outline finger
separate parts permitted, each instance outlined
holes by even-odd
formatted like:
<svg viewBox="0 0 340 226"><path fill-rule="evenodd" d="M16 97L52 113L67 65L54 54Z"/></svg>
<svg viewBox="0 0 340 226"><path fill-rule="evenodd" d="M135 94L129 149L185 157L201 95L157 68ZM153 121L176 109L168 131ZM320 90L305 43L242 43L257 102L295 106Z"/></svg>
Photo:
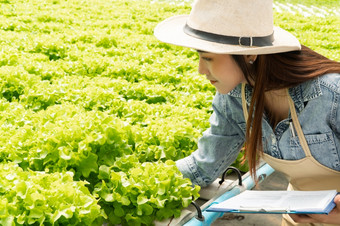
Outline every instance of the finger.
<svg viewBox="0 0 340 226"><path fill-rule="evenodd" d="M340 208L340 194L338 195L334 198L334 202L336 203L338 208Z"/></svg>

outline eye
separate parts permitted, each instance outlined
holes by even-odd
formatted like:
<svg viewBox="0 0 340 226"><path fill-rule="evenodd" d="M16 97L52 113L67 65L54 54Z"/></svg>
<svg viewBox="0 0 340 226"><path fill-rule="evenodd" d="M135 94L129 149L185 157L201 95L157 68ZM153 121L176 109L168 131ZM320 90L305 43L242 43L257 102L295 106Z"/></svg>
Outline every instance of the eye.
<svg viewBox="0 0 340 226"><path fill-rule="evenodd" d="M205 61L209 61L207 62L212 61L212 58L208 57L200 57Z"/></svg>
<svg viewBox="0 0 340 226"><path fill-rule="evenodd" d="M203 60L207 62L209 62L213 60L213 58L210 53L202 51L197 51L199 55L199 57Z"/></svg>

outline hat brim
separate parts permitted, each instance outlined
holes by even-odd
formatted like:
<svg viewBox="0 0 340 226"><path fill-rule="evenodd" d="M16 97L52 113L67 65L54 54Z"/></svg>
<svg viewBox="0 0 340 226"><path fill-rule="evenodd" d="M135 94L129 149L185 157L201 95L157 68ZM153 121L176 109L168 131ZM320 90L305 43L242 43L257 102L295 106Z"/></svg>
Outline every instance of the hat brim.
<svg viewBox="0 0 340 226"><path fill-rule="evenodd" d="M249 46L235 45L223 44L204 40L193 37L185 33L183 29L187 21L188 15L182 15L178 16L171 17L158 24L154 30L154 34L156 38L163 42L180 46L187 47L203 51L220 54L250 55L270 54L274 53L287 52L297 50L301 50L301 46L297 38L287 31L278 27L274 27L274 40L271 46L257 47L258 46L247 47Z"/></svg>

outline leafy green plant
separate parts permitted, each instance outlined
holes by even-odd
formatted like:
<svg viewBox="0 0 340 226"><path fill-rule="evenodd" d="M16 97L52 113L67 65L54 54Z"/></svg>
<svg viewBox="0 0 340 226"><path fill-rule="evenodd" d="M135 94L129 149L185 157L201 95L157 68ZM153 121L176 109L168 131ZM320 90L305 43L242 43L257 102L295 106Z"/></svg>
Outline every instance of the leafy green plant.
<svg viewBox="0 0 340 226"><path fill-rule="evenodd" d="M11 163L0 163L0 193L1 197L0 202L0 225L29 225L33 224L40 225L63 225L67 224L78 225L100 225L106 216L102 209L98 204L98 200L92 195L86 187L86 182L82 181L74 181L72 172L54 173L50 173L34 171L29 170L25 171L16 164Z"/></svg>
<svg viewBox="0 0 340 226"><path fill-rule="evenodd" d="M181 209L188 206L192 200L198 198L199 186L191 187L190 180L182 178L174 162L169 160L165 162L153 163L149 162L139 163L137 158L133 156L126 156L118 159L113 166L109 167L105 166L101 166L99 176L102 181L95 186L94 193L99 195L102 199L101 203L111 224L146 225L151 225L154 220L160 220L167 219L173 216L179 217L181 213Z"/></svg>

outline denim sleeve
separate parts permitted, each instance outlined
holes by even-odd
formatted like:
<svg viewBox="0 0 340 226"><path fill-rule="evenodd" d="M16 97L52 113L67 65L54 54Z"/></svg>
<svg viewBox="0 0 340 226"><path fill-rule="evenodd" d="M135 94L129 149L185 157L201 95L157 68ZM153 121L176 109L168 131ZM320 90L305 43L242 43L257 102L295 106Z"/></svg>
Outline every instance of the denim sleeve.
<svg viewBox="0 0 340 226"><path fill-rule="evenodd" d="M184 176L190 179L193 183L203 187L208 185L213 182L216 178L222 174L224 170L234 162L238 155L240 149L244 142L244 137L238 135L235 123L231 123L227 118L226 110L224 109L220 99L215 97L213 103L213 109L214 111L210 118L210 128L205 131L198 142L198 149L189 156L179 160L175 163Z"/></svg>

